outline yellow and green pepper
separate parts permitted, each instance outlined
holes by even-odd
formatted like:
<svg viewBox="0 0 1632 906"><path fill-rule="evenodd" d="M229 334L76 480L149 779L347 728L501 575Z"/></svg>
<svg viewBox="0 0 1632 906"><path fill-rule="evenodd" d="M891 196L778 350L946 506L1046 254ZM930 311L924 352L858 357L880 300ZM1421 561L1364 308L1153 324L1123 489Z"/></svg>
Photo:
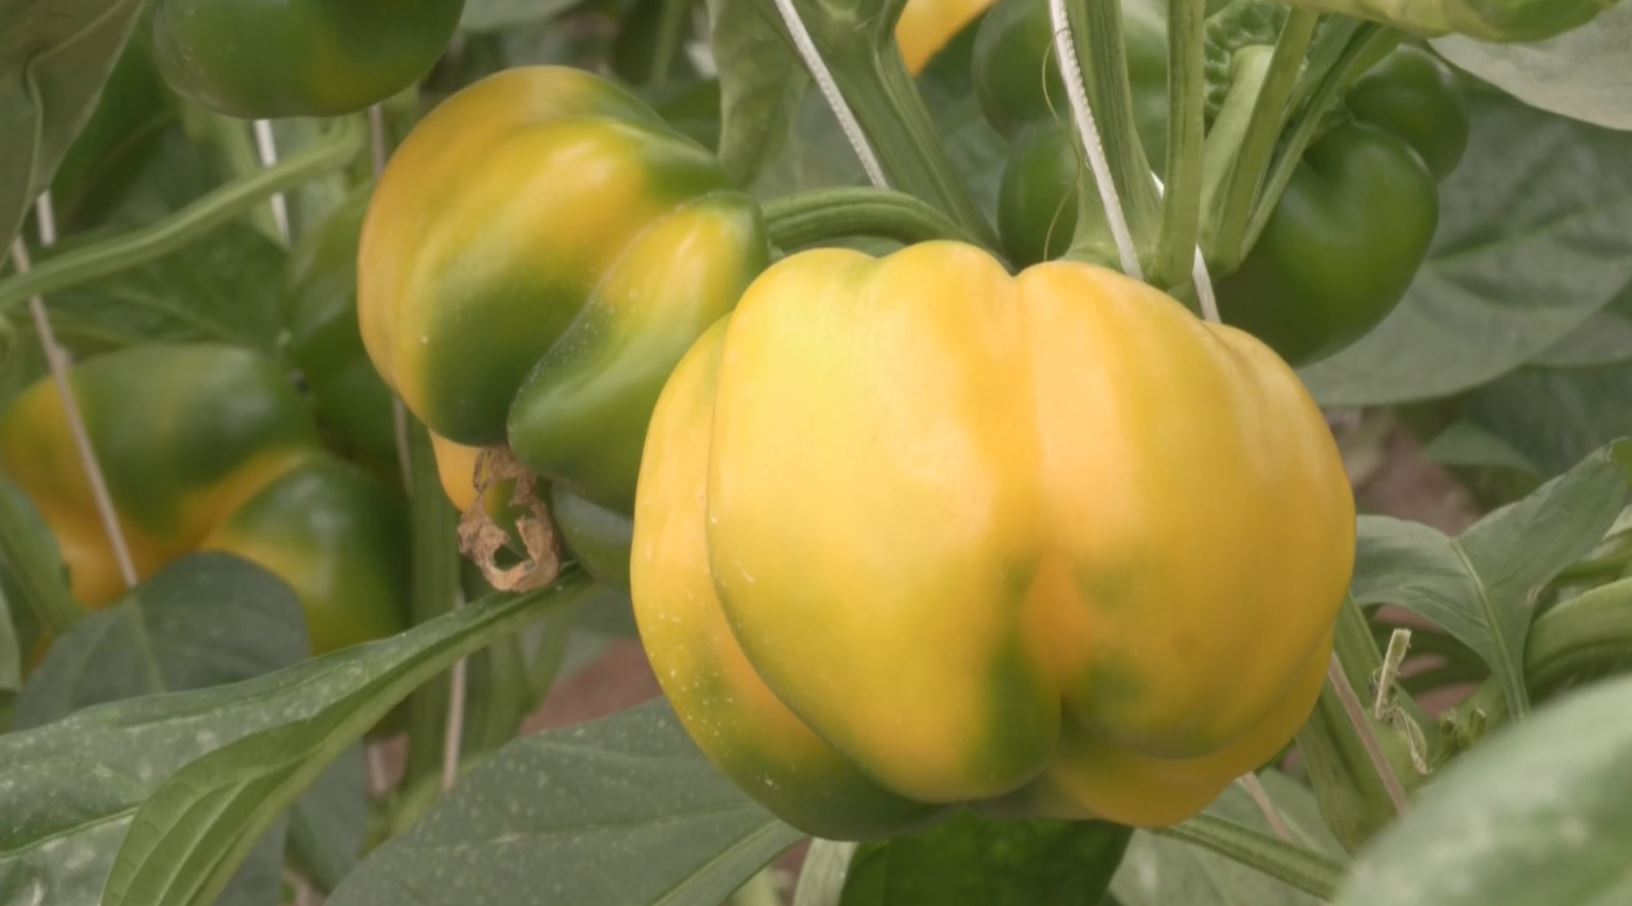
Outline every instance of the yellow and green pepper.
<svg viewBox="0 0 1632 906"><path fill-rule="evenodd" d="M1328 669L1333 621L1347 588L1354 551L1354 504L1335 444L1319 411L1290 368L1246 332L1204 324L1163 293L1094 265L1052 262L1011 277L993 257L968 245L940 242L913 246L882 260L839 249L801 253L772 266L748 289L735 313L705 334L671 376L653 418L641 472L631 569L637 621L660 683L696 742L750 794L794 825L825 837L860 838L895 834L963 803L999 815L1098 818L1142 826L1178 822L1205 807L1231 780L1277 754L1308 716Z"/></svg>
<svg viewBox="0 0 1632 906"><path fill-rule="evenodd" d="M236 554L273 572L292 587L306 615L314 651L320 653L391 634L404 628L407 575L404 507L370 477L321 450L304 404L277 363L252 351L227 345L157 345L132 348L91 359L74 368L69 379L139 578L149 577L176 559L201 550ZM22 392L0 418L0 469L33 501L53 533L67 565L73 594L88 607L107 606L124 596L125 587L77 450L57 385L47 377Z"/></svg>

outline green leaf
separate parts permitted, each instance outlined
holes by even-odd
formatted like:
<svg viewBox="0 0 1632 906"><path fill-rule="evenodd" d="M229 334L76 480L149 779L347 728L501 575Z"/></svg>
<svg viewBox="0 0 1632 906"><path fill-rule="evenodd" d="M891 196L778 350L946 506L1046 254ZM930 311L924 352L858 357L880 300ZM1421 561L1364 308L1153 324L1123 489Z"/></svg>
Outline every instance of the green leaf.
<svg viewBox="0 0 1632 906"><path fill-rule="evenodd" d="M1632 361L1632 283L1629 283L1611 303L1569 334L1530 360L1533 365L1561 368L1586 368Z"/></svg>
<svg viewBox="0 0 1632 906"><path fill-rule="evenodd" d="M343 753L296 803L289 816L288 845L295 860L310 879L325 891L334 889L359 861L368 832L370 816L367 793L366 758L362 745L354 745Z"/></svg>
<svg viewBox="0 0 1632 906"><path fill-rule="evenodd" d="M955 906L1097 906L1126 850L1133 829L1102 822L1037 821L1027 822L996 822L965 811L924 832L860 847L852 859L840 906L883 906L900 903L931 903Z"/></svg>
<svg viewBox="0 0 1632 906"><path fill-rule="evenodd" d="M1456 539L1450 538L1425 525L1380 516L1361 516L1352 597L1362 606L1390 603L1405 607L1433 622L1481 656L1501 683L1515 714L1528 709L1521 660L1537 594L1562 570L1591 551L1600 542L1632 496L1632 442L1622 442L1603 449L1522 500L1489 514Z"/></svg>
<svg viewBox="0 0 1632 906"><path fill-rule="evenodd" d="M521 903L547 902L553 906L643 906L714 906L802 835L752 802L701 756L664 702L657 701L593 723L517 739L473 768L409 833L384 845L362 863L329 900L329 906L397 906L405 902Z"/></svg>
<svg viewBox="0 0 1632 906"><path fill-rule="evenodd" d="M142 7L142 0L0 0L0 123L0 223L0 248L8 247L28 208L48 185L72 141L88 121L104 85L134 27Z"/></svg>
<svg viewBox="0 0 1632 906"><path fill-rule="evenodd" d="M1609 128L1632 129L1632 64L1632 4L1622 3L1612 6L1585 25L1545 41L1515 44L1487 43L1456 35L1432 41L1434 48L1456 65L1493 84L1532 106Z"/></svg>
<svg viewBox="0 0 1632 906"><path fill-rule="evenodd" d="M234 223L212 233L183 249L132 269L49 296L53 322L62 341L77 352L94 352L148 342L175 341L215 341L250 347L276 355L281 324L280 308L286 252L250 226Z"/></svg>
<svg viewBox="0 0 1632 906"><path fill-rule="evenodd" d="M99 904L110 863L142 803L183 765L269 729L312 726L366 689L395 678L402 682L440 668L491 633L508 630L532 617L549 596L542 594L482 601L445 618L391 638L350 649L233 685L130 699L89 708L44 727L0 736L0 829L0 903L16 891L38 891L40 902L60 906ZM157 827L146 824L143 835L149 837Z"/></svg>
<svg viewBox="0 0 1632 906"><path fill-rule="evenodd" d="M224 554L204 554L183 558L143 583L120 605L85 616L67 635L55 641L45 661L25 686L17 705L16 726L21 729L45 725L90 706L161 692L200 689L248 679L300 662L311 650L304 617L290 588L274 575L242 559Z"/></svg>
<svg viewBox="0 0 1632 906"><path fill-rule="evenodd" d="M717 67L721 96L721 132L718 153L725 170L739 185L751 185L770 160L784 147L810 78L779 33L776 25L765 18L761 5L753 0L707 0L711 42Z"/></svg>
<svg viewBox="0 0 1632 906"><path fill-rule="evenodd" d="M455 611L392 638L347 649L271 676L295 683L269 694L254 681L225 688L239 692L240 713L261 709L270 713L259 729L215 749L180 768L141 804L110 871L101 906L160 903L170 906L209 906L260 836L326 768L329 763L419 685L484 644L517 631L551 607L596 591L594 584L573 572L542 591L519 596L497 595Z"/></svg>
<svg viewBox="0 0 1632 906"><path fill-rule="evenodd" d="M511 27L554 17L578 4L581 0L464 0L464 6L459 25L460 31L473 32L499 31Z"/></svg>
<svg viewBox="0 0 1632 906"><path fill-rule="evenodd" d="M1123 906L1318 906L1316 898L1226 857L1175 839L1140 830L1135 834L1110 889ZM1343 852L1321 823L1312 791L1275 771L1265 771L1260 776L1295 844L1337 857ZM1208 810L1208 814L1271 833L1271 827L1249 795L1237 785L1232 785Z"/></svg>
<svg viewBox="0 0 1632 906"><path fill-rule="evenodd" d="M1592 451L1617 438L1632 435L1632 361L1596 368L1524 368L1472 392L1464 402L1464 418L1504 441L1534 464L1538 475L1545 477L1560 473Z"/></svg>
<svg viewBox="0 0 1632 906"><path fill-rule="evenodd" d="M819 187L867 184L866 174L832 112L818 92L807 92L794 110L791 137L760 171L753 185L753 193L757 198L768 199Z"/></svg>
<svg viewBox="0 0 1632 906"><path fill-rule="evenodd" d="M1445 466L1503 468L1516 470L1530 476L1541 477L1541 470L1523 453L1499 435L1473 422L1464 420L1454 423L1438 434L1422 450L1433 461ZM1580 460L1578 455L1571 462Z"/></svg>
<svg viewBox="0 0 1632 906"><path fill-rule="evenodd" d="M1340 906L1609 906L1632 901L1632 785L1626 782L1632 751L1632 676L1594 686L1557 702L1454 762L1420 797L1411 813L1375 841L1355 866L1337 901Z"/></svg>
<svg viewBox="0 0 1632 906"><path fill-rule="evenodd" d="M1358 406L1418 400L1459 392L1509 372L1560 340L1608 304L1632 279L1632 133L1613 132L1541 112L1488 89L1470 91L1472 134L1467 157L1441 188L1441 223L1427 261L1403 302L1377 329L1349 349L1302 370L1302 376L1323 406Z"/></svg>

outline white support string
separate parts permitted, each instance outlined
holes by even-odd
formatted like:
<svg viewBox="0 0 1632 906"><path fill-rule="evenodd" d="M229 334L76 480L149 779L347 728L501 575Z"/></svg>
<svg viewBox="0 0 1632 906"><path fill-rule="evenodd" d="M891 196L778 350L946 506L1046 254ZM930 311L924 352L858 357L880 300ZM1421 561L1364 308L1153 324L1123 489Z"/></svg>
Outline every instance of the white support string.
<svg viewBox="0 0 1632 906"><path fill-rule="evenodd" d="M1081 67L1076 55L1064 0L1048 0L1056 55L1080 138L1085 149L1124 273L1142 281L1144 277L1130 229L1113 180L1094 116L1084 88ZM1198 245L1193 258L1191 274L1204 319L1212 323L1221 323L1216 297L1202 250ZM1153 172L1151 177L1159 194L1163 191L1162 181Z"/></svg>
<svg viewBox="0 0 1632 906"><path fill-rule="evenodd" d="M277 154L271 120L259 119L253 122L253 131L259 159L263 167L271 168L277 161ZM288 245L290 238L290 228L286 196L281 191L270 196L270 204L275 225L284 244Z"/></svg>
<svg viewBox="0 0 1632 906"><path fill-rule="evenodd" d="M827 103L833 112L873 186L880 189L888 189L889 185L876 154L867 142L858 122L841 93L814 42L799 16L792 0L774 0L797 50Z"/></svg>
<svg viewBox="0 0 1632 906"><path fill-rule="evenodd" d="M71 357L56 340L42 297L36 294L29 299L29 308L53 381L63 405L64 414L84 473L92 493L92 497L122 580L127 589L135 587L140 581L101 469L70 381ZM51 247L57 239L54 210L48 191L38 198L35 209L42 249ZM13 241L12 254L19 275L30 271L30 258L20 235Z"/></svg>
<svg viewBox="0 0 1632 906"><path fill-rule="evenodd" d="M1110 169L1083 83L1082 73L1073 43L1064 0L1048 0L1058 65L1065 85L1080 139L1087 154L1108 223L1117 247L1122 270L1129 276L1142 281L1144 277L1133 240Z"/></svg>

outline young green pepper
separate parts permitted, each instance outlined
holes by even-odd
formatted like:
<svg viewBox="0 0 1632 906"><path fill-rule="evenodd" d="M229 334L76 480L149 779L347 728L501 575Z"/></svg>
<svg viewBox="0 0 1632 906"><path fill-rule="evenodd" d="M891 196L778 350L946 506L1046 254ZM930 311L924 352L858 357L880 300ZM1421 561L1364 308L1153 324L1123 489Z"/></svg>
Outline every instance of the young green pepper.
<svg viewBox="0 0 1632 906"><path fill-rule="evenodd" d="M269 2L258 0L157 0L153 17L154 54L163 76L178 93L227 114L249 118L338 115L359 110L404 89L424 75L442 54L459 20L464 0L312 0Z"/></svg>
<svg viewBox="0 0 1632 906"><path fill-rule="evenodd" d="M1348 346L1375 327L1401 301L1427 254L1438 220L1437 179L1453 170L1467 144L1469 125L1466 109L1447 67L1425 50L1405 45L1356 82L1347 101L1349 121L1341 122L1309 147L1254 247L1236 271L1215 282L1220 310L1226 321L1258 335L1295 365L1319 360Z"/></svg>
<svg viewBox="0 0 1632 906"><path fill-rule="evenodd" d="M278 363L249 350L213 344L138 346L78 364L69 377L139 578L147 578L184 554L210 549L239 555L275 573L292 587L306 615L315 653L320 653L401 631L405 623L407 541L400 503L367 476L321 450L301 400ZM0 468L34 503L54 535L70 572L71 590L89 608L119 601L126 591L78 454L56 384L48 377L24 390L0 419Z"/></svg>

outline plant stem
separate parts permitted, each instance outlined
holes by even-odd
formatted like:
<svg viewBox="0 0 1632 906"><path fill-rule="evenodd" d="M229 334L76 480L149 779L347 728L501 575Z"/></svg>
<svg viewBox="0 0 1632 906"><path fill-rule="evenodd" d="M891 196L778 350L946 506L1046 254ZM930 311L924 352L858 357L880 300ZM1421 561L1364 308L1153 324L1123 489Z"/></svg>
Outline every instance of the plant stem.
<svg viewBox="0 0 1632 906"><path fill-rule="evenodd" d="M942 213L916 197L889 190L851 187L816 189L774 199L764 205L765 219L772 245L787 251L836 239L864 235L893 239L907 244L938 239L973 241L968 233Z"/></svg>
<svg viewBox="0 0 1632 906"><path fill-rule="evenodd" d="M411 419L409 426L409 450L411 521L411 588L410 611L413 625L420 625L455 609L460 593L460 563L456 544L458 515L444 495L427 431ZM442 769L452 698L450 674L441 674L416 690L408 700L409 747L403 784L407 787L426 777L437 776Z"/></svg>
<svg viewBox="0 0 1632 906"><path fill-rule="evenodd" d="M365 131L357 117L340 118L333 132L318 143L275 166L223 186L168 217L151 224L43 261L27 274L17 274L0 281L0 315L35 295L45 296L152 260L182 247L227 222L255 208L273 194L296 186L318 174L345 166L364 144Z"/></svg>
<svg viewBox="0 0 1632 906"><path fill-rule="evenodd" d="M1213 213L1216 226L1212 231L1212 257L1227 273L1239 265L1249 247L1245 240L1247 224L1270 164L1288 112L1288 101L1296 84L1319 17L1317 13L1295 8L1290 13L1280 33L1241 145L1220 197L1218 210Z"/></svg>
<svg viewBox="0 0 1632 906"><path fill-rule="evenodd" d="M61 636L83 617L84 611L71 593L60 557L28 517L16 491L7 483L0 486L0 552L26 603L41 623L53 636Z"/></svg>
<svg viewBox="0 0 1632 906"><path fill-rule="evenodd" d="M997 248L996 234L982 215L965 182L948 155L919 91L907 70L894 41L881 48L822 48L835 81L875 152L891 187L918 197L944 213L966 233L987 248Z"/></svg>
<svg viewBox="0 0 1632 906"><path fill-rule="evenodd" d="M1083 84L1098 131L1106 162L1135 249L1140 251L1141 266L1151 256L1156 240L1159 210L1153 174L1138 135L1126 59L1120 0L1068 0L1067 12L1073 46L1082 69ZM1077 257L1078 246L1094 238L1081 228L1100 221L1086 206L1103 206L1093 188L1079 191L1079 232L1067 257Z"/></svg>
<svg viewBox="0 0 1632 906"><path fill-rule="evenodd" d="M1531 627L1524 652L1524 669L1527 685L1535 698L1542 699L1576 683L1632 668L1632 578L1626 578L1591 590L1558 605L1537 618ZM1477 720L1484 732L1508 722L1512 718L1506 694L1498 681L1490 677L1446 719L1454 726L1467 727Z"/></svg>
<svg viewBox="0 0 1632 906"><path fill-rule="evenodd" d="M657 28L651 68L648 73L648 83L654 86L664 86L669 80L676 60L690 31L690 12L693 0L663 0Z"/></svg>
<svg viewBox="0 0 1632 906"><path fill-rule="evenodd" d="M1269 168L1241 241L1239 254L1242 258L1260 236L1318 127L1323 115L1363 71L1402 39L1400 32L1372 24L1358 26L1334 64L1309 91L1308 100L1285 133L1275 159Z"/></svg>
<svg viewBox="0 0 1632 906"><path fill-rule="evenodd" d="M1162 199L1156 252L1149 272L1153 283L1162 287L1181 284L1189 275L1199 234L1205 133L1204 31L1206 8L1205 0L1169 0L1168 32L1169 48L1169 134L1164 171L1167 180Z"/></svg>
<svg viewBox="0 0 1632 906"><path fill-rule="evenodd" d="M1330 899L1334 894L1343 869L1340 863L1326 855L1281 841L1240 824L1203 813L1179 825L1152 829L1154 833L1203 847L1323 899Z"/></svg>

